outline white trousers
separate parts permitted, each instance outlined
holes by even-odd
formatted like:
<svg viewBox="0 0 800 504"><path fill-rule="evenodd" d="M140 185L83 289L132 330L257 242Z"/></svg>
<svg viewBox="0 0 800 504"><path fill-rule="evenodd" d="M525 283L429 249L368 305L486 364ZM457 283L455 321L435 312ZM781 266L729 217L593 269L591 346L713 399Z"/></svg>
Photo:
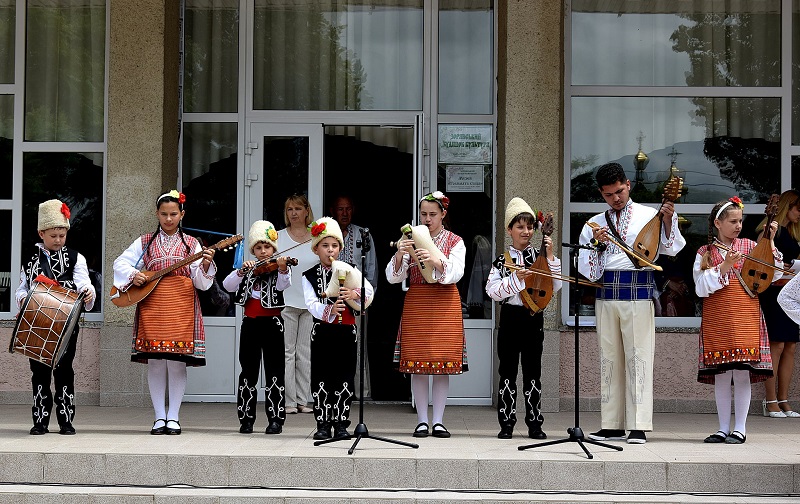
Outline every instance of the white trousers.
<svg viewBox="0 0 800 504"><path fill-rule="evenodd" d="M600 349L601 401L601 429L652 431L653 413L653 368L655 345L654 307L652 300L627 301L605 300L598 299L595 305L596 325Z"/></svg>
<svg viewBox="0 0 800 504"><path fill-rule="evenodd" d="M313 325L313 318L309 311L287 306L282 311L282 316L284 320L285 372L285 395L286 407L293 407L297 405L306 405L311 402L311 333Z"/></svg>

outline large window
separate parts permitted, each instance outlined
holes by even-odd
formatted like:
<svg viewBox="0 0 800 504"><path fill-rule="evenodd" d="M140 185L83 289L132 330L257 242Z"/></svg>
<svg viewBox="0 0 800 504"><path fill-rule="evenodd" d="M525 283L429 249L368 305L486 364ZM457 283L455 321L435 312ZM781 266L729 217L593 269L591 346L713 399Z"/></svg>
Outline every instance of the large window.
<svg viewBox="0 0 800 504"><path fill-rule="evenodd" d="M21 269L34 253L34 244L41 241L36 232L39 203L54 198L64 201L71 211L67 245L85 256L93 283L99 295L92 312L101 312L103 305L102 287L105 159L105 114L107 14L106 0L0 0L0 208L0 232L8 238L0 249L0 314L16 311L13 295ZM25 26L18 27L16 13L25 10ZM24 48L22 61L15 61L15 48ZM16 114L15 103L22 103L21 114ZM86 316L92 320L101 320L101 314ZM24 134L15 140L15 128Z"/></svg>
<svg viewBox="0 0 800 504"><path fill-rule="evenodd" d="M570 127L566 145L566 229L571 242L575 242L587 218L608 208L598 191L594 177L597 167L610 161L621 163L632 184L631 198L657 208L665 182L671 175L684 178L684 190L676 202L681 230L688 243L676 258L662 257L657 261L664 271L657 274L656 311L660 326L697 325L698 304L691 281L691 269L697 249L708 240L708 213L716 202L738 194L746 203L743 236L756 239L755 228L762 218L768 196L793 186L793 182L781 168L791 155L783 122L793 121L792 138L799 138L796 118L782 117L782 104L792 101L798 73L798 0L794 0L793 32L782 33L782 1L745 2L673 2L667 1L610 3L593 0L573 0L568 23L568 73L570 86L565 108ZM584 289L580 303L582 315L593 315L593 289ZM782 58L792 58L794 86L788 86L781 74ZM792 37L794 54L782 54L780 49L785 37ZM571 324L572 304L563 303L562 318ZM591 317L581 323L593 324Z"/></svg>
<svg viewBox="0 0 800 504"><path fill-rule="evenodd" d="M259 110L422 110L423 70L423 0L375 0L368 2L357 0L331 0L316 2L304 2L255 0L253 50L253 108Z"/></svg>

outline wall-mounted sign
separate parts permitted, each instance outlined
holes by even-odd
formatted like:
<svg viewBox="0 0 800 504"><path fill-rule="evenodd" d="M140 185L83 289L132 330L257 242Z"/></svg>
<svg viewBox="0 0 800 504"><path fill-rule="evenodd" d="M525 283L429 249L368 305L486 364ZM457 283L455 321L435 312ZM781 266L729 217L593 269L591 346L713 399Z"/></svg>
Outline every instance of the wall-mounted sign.
<svg viewBox="0 0 800 504"><path fill-rule="evenodd" d="M438 163L478 163L489 164L493 163L492 152L492 125L439 125L438 146Z"/></svg>
<svg viewBox="0 0 800 504"><path fill-rule="evenodd" d="M446 192L484 192L484 165L446 165Z"/></svg>

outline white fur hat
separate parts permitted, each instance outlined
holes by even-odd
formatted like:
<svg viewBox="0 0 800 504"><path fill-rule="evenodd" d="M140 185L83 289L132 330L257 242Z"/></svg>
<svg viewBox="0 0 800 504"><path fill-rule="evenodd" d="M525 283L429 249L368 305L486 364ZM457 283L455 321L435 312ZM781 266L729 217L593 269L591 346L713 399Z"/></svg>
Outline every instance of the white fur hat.
<svg viewBox="0 0 800 504"><path fill-rule="evenodd" d="M335 237L339 242L341 247L343 247L343 236L339 225L337 221L330 217L322 217L311 224L312 243L311 247L313 251L321 240L327 237Z"/></svg>
<svg viewBox="0 0 800 504"><path fill-rule="evenodd" d="M248 235L248 249L252 255L255 245L259 242L264 242L273 246L276 252L278 251L278 244L277 246L278 235L272 223L265 220L257 220L251 226Z"/></svg>
<svg viewBox="0 0 800 504"><path fill-rule="evenodd" d="M70 211L66 204L57 199L51 199L40 204L38 211L38 230L42 231L53 228L70 228Z"/></svg>
<svg viewBox="0 0 800 504"><path fill-rule="evenodd" d="M514 218L520 214L526 212L536 217L536 213L531 208L524 200L518 197L514 197L508 204L505 213L505 228L507 229Z"/></svg>

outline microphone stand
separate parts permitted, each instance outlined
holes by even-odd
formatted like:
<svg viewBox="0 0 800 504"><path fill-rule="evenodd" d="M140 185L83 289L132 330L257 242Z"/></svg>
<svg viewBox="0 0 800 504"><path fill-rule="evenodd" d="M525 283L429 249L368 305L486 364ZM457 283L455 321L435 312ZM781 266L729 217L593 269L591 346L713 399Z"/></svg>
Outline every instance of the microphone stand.
<svg viewBox="0 0 800 504"><path fill-rule="evenodd" d="M364 398L365 362L367 358L365 346L366 336L366 326L364 302L366 274L366 253L370 250L372 241L369 238L369 230L366 228L360 228L360 239L356 242L356 246L361 248L361 266L362 278L360 304L361 304L360 317L361 326L360 333L359 344L361 355L359 370L360 375L359 406L359 421L354 430L352 435L345 437L321 440L313 442L315 447L324 444L337 441L356 439L348 451L351 456L361 439L367 438L374 439L385 442L397 444L414 448L419 448L418 444L371 435L364 421Z"/></svg>
<svg viewBox="0 0 800 504"><path fill-rule="evenodd" d="M580 413L579 400L579 325L580 287L578 283L578 255L580 249L596 250L595 246L576 244L562 243L562 246L570 248L571 269L569 282L571 283L571 297L574 307L574 350L575 354L574 375L575 388L574 399L575 422L573 427L567 429L568 437L563 439L527 445L517 447L521 450L570 442L577 442L590 460L593 456L586 447L584 443L588 443L621 451L622 447L593 440L585 437L581 428L579 418Z"/></svg>

